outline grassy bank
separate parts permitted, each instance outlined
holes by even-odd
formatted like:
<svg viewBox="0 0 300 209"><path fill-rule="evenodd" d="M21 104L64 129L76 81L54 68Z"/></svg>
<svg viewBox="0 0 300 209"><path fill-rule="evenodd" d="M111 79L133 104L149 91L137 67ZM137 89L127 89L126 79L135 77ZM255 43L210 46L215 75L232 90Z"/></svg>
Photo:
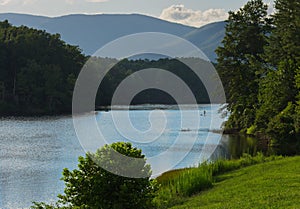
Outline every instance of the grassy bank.
<svg viewBox="0 0 300 209"><path fill-rule="evenodd" d="M180 193L169 195L169 199L165 198L165 208L216 208L300 208L300 156L296 157L286 157L288 158L276 157L267 158L260 156L252 158L247 156L248 160L243 159L235 161L221 161L215 164L211 164L210 167L212 174L212 183L209 189L204 187L194 194L188 194ZM179 177L188 171L186 169L165 174L170 176L170 181L174 183ZM167 192L166 180L168 176L163 176L158 180L165 183L160 192ZM223 164L218 169L217 165ZM261 161L258 160L260 157ZM246 164L242 162L247 162Z"/></svg>
<svg viewBox="0 0 300 209"><path fill-rule="evenodd" d="M284 157L267 157L260 154L254 157L245 154L240 160L221 160L211 164L205 164L195 168L178 170L166 173L157 179L162 185L160 189L159 194L155 201L160 208L169 208L173 206L176 208L267 208L300 208L300 164L300 157L282 158Z"/></svg>

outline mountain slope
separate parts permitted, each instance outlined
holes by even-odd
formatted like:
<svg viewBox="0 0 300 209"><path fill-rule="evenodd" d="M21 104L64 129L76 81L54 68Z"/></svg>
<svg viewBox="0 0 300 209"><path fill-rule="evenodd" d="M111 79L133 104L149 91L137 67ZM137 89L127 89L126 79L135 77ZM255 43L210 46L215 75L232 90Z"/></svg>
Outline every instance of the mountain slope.
<svg viewBox="0 0 300 209"><path fill-rule="evenodd" d="M77 45L82 49L84 53L90 55L105 44L117 38L134 33L145 32L161 32L176 35L186 39L190 41L203 50L206 55L213 61L215 60L216 56L214 52L217 46L219 46L224 34L224 22L214 23L200 28L196 28L179 24L169 22L156 18L148 16L136 14L111 14L89 15L70 15L54 18L30 15L9 13L0 14L0 20L4 20L6 19L15 26L23 25L44 30L51 33L57 33L61 34L62 39L71 44Z"/></svg>
<svg viewBox="0 0 300 209"><path fill-rule="evenodd" d="M213 62L216 58L215 49L219 46L221 45L221 41L222 41L225 35L225 27L226 23L224 22L215 22L217 23L212 23L204 26L198 29L194 30L188 34L185 35L184 38L190 41L204 51L208 58L209 57Z"/></svg>

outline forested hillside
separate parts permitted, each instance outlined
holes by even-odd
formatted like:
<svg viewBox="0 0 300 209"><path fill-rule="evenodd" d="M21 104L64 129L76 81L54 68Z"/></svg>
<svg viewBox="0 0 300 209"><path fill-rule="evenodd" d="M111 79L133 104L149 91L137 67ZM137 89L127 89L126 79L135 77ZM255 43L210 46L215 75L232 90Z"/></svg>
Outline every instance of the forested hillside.
<svg viewBox="0 0 300 209"><path fill-rule="evenodd" d="M78 47L67 44L61 40L58 34L52 35L44 31L28 28L24 26L16 27L11 25L6 21L0 23L0 115L31 115L29 116L42 115L71 114L72 107L72 96L75 82L80 71L86 61L90 58L83 55ZM175 59L162 58L157 60L139 59L130 59L118 60L107 58L100 58L92 57L88 63L100 70L109 63L112 66L116 64L105 77L100 86L97 97L95 107L110 105L113 93L122 80L133 73L146 68L158 68L167 70L175 74L184 80L186 84L190 87L196 98L198 103L209 103L209 99L206 90L201 81L187 66ZM147 103L164 104L176 104L173 98L164 92L154 89L150 89L142 92L133 99L132 104L143 104ZM202 60L197 60L200 66L209 62Z"/></svg>
<svg viewBox="0 0 300 209"><path fill-rule="evenodd" d="M210 103L210 101L207 90L198 76L186 65L182 62L183 58L179 60L175 59L163 58L157 60L139 59L124 59L119 62L116 60L105 58L96 58L94 57L89 60L88 64L93 65L99 69L103 64L101 63L117 63L105 76L98 90L98 95L96 101L96 106L110 105L113 94L120 83L128 76L138 71L150 68L162 69L170 72L176 75L185 82L194 95L198 104ZM157 89L147 89L137 94L133 99L131 103L132 105L145 104L178 104L169 94ZM189 59L193 59L193 63L198 66L204 67L211 64L209 62L196 58L185 58L185 62ZM156 82L156 86L162 85L162 79L158 79L162 76L159 72L153 75L153 78ZM134 76L137 81L144 81L138 74ZM184 97L181 102L185 102Z"/></svg>
<svg viewBox="0 0 300 209"><path fill-rule="evenodd" d="M226 27L226 34L223 42L223 46L217 49L218 61L217 68L223 82L227 97L228 107L231 113L230 117L226 125L227 130L241 131L245 133L260 135L273 139L272 143L283 145L290 143L296 144L300 148L300 32L300 2L292 0L275 0L276 12L271 17L267 15L267 11L268 7L260 0L250 0L243 8L236 12L230 12Z"/></svg>
<svg viewBox="0 0 300 209"><path fill-rule="evenodd" d="M31 115L54 114L60 114L70 112L73 88L77 76L82 66L86 59L78 47L69 45L62 41L59 34L52 35L40 30L31 29L24 26L18 27L11 26L7 21L0 22L0 111L0 115Z"/></svg>

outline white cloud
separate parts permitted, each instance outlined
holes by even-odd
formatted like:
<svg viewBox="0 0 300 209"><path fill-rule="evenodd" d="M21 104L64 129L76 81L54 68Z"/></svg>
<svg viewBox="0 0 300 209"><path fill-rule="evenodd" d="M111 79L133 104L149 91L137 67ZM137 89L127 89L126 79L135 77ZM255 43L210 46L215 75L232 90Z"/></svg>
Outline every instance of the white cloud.
<svg viewBox="0 0 300 209"><path fill-rule="evenodd" d="M9 4L12 0L0 0L0 5L4 6L5 5Z"/></svg>
<svg viewBox="0 0 300 209"><path fill-rule="evenodd" d="M20 5L26 5L35 3L37 0L0 0L0 5L5 6L11 4L18 5L22 4Z"/></svg>
<svg viewBox="0 0 300 209"><path fill-rule="evenodd" d="M66 2L66 3L70 4L74 4L75 2L75 0L65 0Z"/></svg>
<svg viewBox="0 0 300 209"><path fill-rule="evenodd" d="M23 0L23 4L25 5L28 4L32 4L36 2L36 0Z"/></svg>
<svg viewBox="0 0 300 209"><path fill-rule="evenodd" d="M110 0L85 0L88 2L98 3L101 2L106 2Z"/></svg>
<svg viewBox="0 0 300 209"><path fill-rule="evenodd" d="M209 9L205 11L196 10L196 11L191 9L185 8L183 4L179 5L173 5L163 10L160 16L160 18L168 21L179 23L196 27L199 27L212 22L221 21L225 20L228 16L227 11L226 13L224 9Z"/></svg>
<svg viewBox="0 0 300 209"><path fill-rule="evenodd" d="M84 0L85 2L94 3L100 3L110 1L108 0ZM72 4L77 3L75 2L80 0L78 0L65 0L68 4Z"/></svg>

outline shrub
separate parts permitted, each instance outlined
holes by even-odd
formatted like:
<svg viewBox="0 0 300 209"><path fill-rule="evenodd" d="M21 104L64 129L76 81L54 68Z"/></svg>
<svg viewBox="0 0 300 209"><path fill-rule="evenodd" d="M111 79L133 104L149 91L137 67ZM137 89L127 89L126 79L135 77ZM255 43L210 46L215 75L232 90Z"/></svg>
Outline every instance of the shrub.
<svg viewBox="0 0 300 209"><path fill-rule="evenodd" d="M294 138L296 132L294 124L295 124L294 118L295 116L295 105L290 102L283 111L282 111L273 118L270 121L268 125L267 132L270 136L274 138L278 143L286 142L288 138Z"/></svg>
<svg viewBox="0 0 300 209"><path fill-rule="evenodd" d="M150 166L146 164L146 160L140 149L135 148L129 143L118 142L111 145L107 145L97 150L95 154L87 153L85 157L79 157L78 169L71 171L64 169L62 179L65 183L64 195L59 195L60 200L58 201L61 208L86 208L113 209L152 208L152 200L157 189L156 181L150 179L151 171ZM114 150L124 155L142 159L143 164L139 163L139 173L148 177L140 178L132 178L120 176L109 172L98 165L104 163L113 167L115 166L115 171L117 171L120 164L118 160L111 157ZM35 203L34 208L60 208L58 207L50 206L43 203Z"/></svg>

